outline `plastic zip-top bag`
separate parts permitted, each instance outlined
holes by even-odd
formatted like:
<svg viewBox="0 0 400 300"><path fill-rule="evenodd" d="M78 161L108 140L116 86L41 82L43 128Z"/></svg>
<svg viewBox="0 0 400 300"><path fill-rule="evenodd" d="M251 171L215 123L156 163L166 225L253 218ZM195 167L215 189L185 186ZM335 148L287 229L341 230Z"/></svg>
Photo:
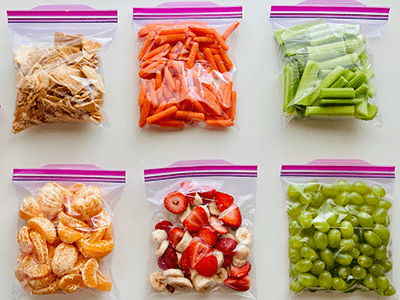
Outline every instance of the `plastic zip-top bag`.
<svg viewBox="0 0 400 300"><path fill-rule="evenodd" d="M125 171L116 171L104 170L91 165L47 165L38 169L14 169L13 176L13 182L19 202L17 237L19 248L15 273L14 288L11 296L11 300L31 299L30 295L44 295L56 293L69 299L93 299L102 294L105 299L120 299L118 290L112 278L111 267L114 245L113 220L113 211L121 196L125 183Z"/></svg>
<svg viewBox="0 0 400 300"><path fill-rule="evenodd" d="M282 186L287 200L287 213L289 217L289 249L290 269L290 297L302 293L314 292L315 294L328 293L335 299L341 298L345 294L356 293L358 297L368 294L368 299L397 299L396 291L392 283L392 256L390 232L389 227L394 195L395 166L375 166L360 160L316 160L304 165L283 165L281 169Z"/></svg>
<svg viewBox="0 0 400 300"><path fill-rule="evenodd" d="M42 5L31 10L7 11L11 43L14 54L13 60L16 71L16 101L13 126L13 133L18 133L32 126L45 123L80 122L92 122L96 124L104 124L107 120L103 108L105 93L102 65L102 60L107 49L114 37L118 19L116 10L97 10L84 5Z"/></svg>
<svg viewBox="0 0 400 300"><path fill-rule="evenodd" d="M203 161L182 161L165 168L144 170L147 196L152 213L151 230L152 238L148 272L149 278L148 297L162 297L169 292L183 296L188 293L194 294L199 293L209 294L213 297L227 297L235 295L256 300L255 266L251 249L253 245L255 202L257 171L257 166L236 165L220 160L207 160Z"/></svg>
<svg viewBox="0 0 400 300"><path fill-rule="evenodd" d="M147 125L157 125L163 128L181 128L189 124L204 124L210 127L230 127L235 125L237 97L234 84L235 76L237 70L233 56L238 37L238 28L242 15L242 6L219 6L210 2L168 2L153 8L133 8L133 20L138 40L138 53L140 85L138 100L140 114L139 127L143 127Z"/></svg>
<svg viewBox="0 0 400 300"><path fill-rule="evenodd" d="M295 117L332 118L356 118L360 120L369 121L378 126L382 126L382 119L378 109L376 92L374 81L375 76L371 63L370 47L384 34L389 15L390 8L380 7L368 7L354 0L328 2L320 0L307 0L297 5L289 6L272 6L270 16L283 73L280 77L283 90L283 120L285 124Z"/></svg>

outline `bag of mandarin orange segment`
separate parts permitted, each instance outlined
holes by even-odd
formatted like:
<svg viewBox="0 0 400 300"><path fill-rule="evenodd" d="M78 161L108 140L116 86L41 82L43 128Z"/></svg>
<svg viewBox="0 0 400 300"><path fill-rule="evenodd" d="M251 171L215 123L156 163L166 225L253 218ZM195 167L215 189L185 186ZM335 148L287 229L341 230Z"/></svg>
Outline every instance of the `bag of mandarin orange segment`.
<svg viewBox="0 0 400 300"><path fill-rule="evenodd" d="M187 293L195 294L199 293L211 294L215 297L239 296L251 299L256 299L255 267L252 253L254 226L254 215L257 174L257 166L236 165L220 160L214 161L184 161L175 163L166 168L144 170L147 197L153 214L151 224L151 247L148 272L149 280L148 297L162 297L169 293L183 295Z"/></svg>
<svg viewBox="0 0 400 300"><path fill-rule="evenodd" d="M242 6L223 7L209 2L197 2L193 4L184 2L178 3L171 2L160 5L154 8L142 8L134 7L133 12L133 20L138 40L138 53L140 85L138 100L140 113L139 126L154 125L164 128L181 128L188 124L205 124L209 127L230 127L235 125L236 111L236 91L233 83L236 71L233 54L237 41L239 23L242 17Z"/></svg>
<svg viewBox="0 0 400 300"><path fill-rule="evenodd" d="M97 297L99 293L104 294L105 299L120 299L118 290L112 278L111 269L112 256L114 247L113 228L113 210L121 196L125 182L125 171L107 171L91 165L47 165L38 169L14 169L13 180L17 196L20 202L18 217L17 239L20 250L17 257L17 266L15 272L14 288L11 296L12 300L23 299L30 299L30 295L65 294L72 294L69 299L91 299Z"/></svg>

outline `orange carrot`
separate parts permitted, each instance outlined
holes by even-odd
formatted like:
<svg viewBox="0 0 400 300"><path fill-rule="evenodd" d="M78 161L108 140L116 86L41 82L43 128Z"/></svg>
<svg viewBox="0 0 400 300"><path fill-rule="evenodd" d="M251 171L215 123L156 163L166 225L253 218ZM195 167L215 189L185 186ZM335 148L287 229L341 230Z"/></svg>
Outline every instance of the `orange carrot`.
<svg viewBox="0 0 400 300"><path fill-rule="evenodd" d="M160 70L157 70L156 75L156 90L160 89L160 88L162 84L162 75Z"/></svg>
<svg viewBox="0 0 400 300"><path fill-rule="evenodd" d="M188 49L192 40L192 37L188 37L188 38L185 42L184 46L181 52L178 57L179 59L183 58L186 53L188 53L187 49Z"/></svg>
<svg viewBox="0 0 400 300"><path fill-rule="evenodd" d="M212 44L215 43L215 39L213 37L209 36L199 36L201 37L196 37L192 40L195 42L202 43L208 43Z"/></svg>
<svg viewBox="0 0 400 300"><path fill-rule="evenodd" d="M189 53L188 60L186 62L186 66L189 70L190 69L194 66L195 62L196 53L198 52L199 44L198 42L194 42Z"/></svg>
<svg viewBox="0 0 400 300"><path fill-rule="evenodd" d="M150 76L154 73L156 73L157 70L162 68L166 62L168 60L164 59L161 59L149 65L145 68L139 71L139 76L144 79L145 79Z"/></svg>
<svg viewBox="0 0 400 300"><path fill-rule="evenodd" d="M167 104L167 108L169 108L173 106L177 107L178 101L177 102L176 98L170 98L170 99Z"/></svg>
<svg viewBox="0 0 400 300"><path fill-rule="evenodd" d="M225 93L223 97L223 104L225 108L229 108L231 105L231 94L233 85L232 81L230 81L225 89Z"/></svg>
<svg viewBox="0 0 400 300"><path fill-rule="evenodd" d="M199 112L204 113L202 114L206 114L206 110L204 108L200 103L198 100L197 100L192 96L188 94L185 99L189 100L192 104L195 109Z"/></svg>
<svg viewBox="0 0 400 300"><path fill-rule="evenodd" d="M219 43L224 50L228 51L229 47L215 28L212 29L213 35L218 43Z"/></svg>
<svg viewBox="0 0 400 300"><path fill-rule="evenodd" d="M181 81L178 79L175 80L176 93L175 97L178 103L182 102L181 101L180 97L181 95Z"/></svg>
<svg viewBox="0 0 400 300"><path fill-rule="evenodd" d="M165 100L161 102L160 105L159 104L156 110L155 113L156 114L164 110L164 108L165 110L167 106L167 102Z"/></svg>
<svg viewBox="0 0 400 300"><path fill-rule="evenodd" d="M153 57L154 57L159 54L164 53L164 54L162 55L165 56L167 54L170 47L170 44L165 44L161 46L160 46L149 52L145 55L143 56L143 60L147 60ZM167 52L165 53L163 52Z"/></svg>
<svg viewBox="0 0 400 300"><path fill-rule="evenodd" d="M184 27L179 27L181 28L164 28L159 31L159 34L162 35L166 35L181 34L185 34L186 30Z"/></svg>
<svg viewBox="0 0 400 300"><path fill-rule="evenodd" d="M139 107L142 108L145 98L146 85L146 81L144 79L141 84L139 96L138 103Z"/></svg>
<svg viewBox="0 0 400 300"><path fill-rule="evenodd" d="M215 54L219 54L219 49L214 48L200 47L200 51L204 53L204 52L207 48L213 55Z"/></svg>
<svg viewBox="0 0 400 300"><path fill-rule="evenodd" d="M178 42L174 47L172 47L169 53L169 58L172 59L176 59L181 52L183 48L183 44L182 42Z"/></svg>
<svg viewBox="0 0 400 300"><path fill-rule="evenodd" d="M141 112L140 115L139 125L140 127L144 127L146 123L146 119L148 116L150 111L151 105L151 101L146 98L145 96L143 105L140 111Z"/></svg>
<svg viewBox="0 0 400 300"><path fill-rule="evenodd" d="M229 109L229 115L232 121L235 121L236 112L236 108L237 94L235 90L233 90L231 94L232 96L231 103L231 107Z"/></svg>
<svg viewBox="0 0 400 300"><path fill-rule="evenodd" d="M205 117L206 116L202 113L187 111L180 111L178 110L175 115L175 118L178 119L186 120L191 121L204 121Z"/></svg>
<svg viewBox="0 0 400 300"><path fill-rule="evenodd" d="M211 68L218 71L218 68L215 62L212 54L210 48L206 48L203 53L204 53L204 55L206 59L210 64Z"/></svg>
<svg viewBox="0 0 400 300"><path fill-rule="evenodd" d="M168 99L170 99L172 96L172 94L169 88L166 84L163 84L162 87L163 95Z"/></svg>
<svg viewBox="0 0 400 300"><path fill-rule="evenodd" d="M151 47L152 47L152 43L154 42L155 34L154 32L150 32L147 36L139 53L138 56L139 61L141 61L146 53L148 53Z"/></svg>
<svg viewBox="0 0 400 300"><path fill-rule="evenodd" d="M233 68L233 64L229 57L227 53L224 49L223 50L221 47L220 52L221 57L225 64L228 71L229 71Z"/></svg>
<svg viewBox="0 0 400 300"><path fill-rule="evenodd" d="M234 124L235 123L231 120L226 120L212 119L208 119L210 120L206 120L206 124L210 126L227 127L233 126Z"/></svg>
<svg viewBox="0 0 400 300"><path fill-rule="evenodd" d="M200 36L198 35L202 36L213 35L213 33L212 28L211 28L204 26L192 25L188 25L189 29L197 35Z"/></svg>
<svg viewBox="0 0 400 300"><path fill-rule="evenodd" d="M227 72L227 70L223 61L222 60L221 56L218 54L216 54L213 56L217 66L220 72L223 73Z"/></svg>
<svg viewBox="0 0 400 300"><path fill-rule="evenodd" d="M169 117L175 115L177 111L177 107L175 106L173 106L165 110L146 118L146 119L147 124L151 124L150 125Z"/></svg>
<svg viewBox="0 0 400 300"><path fill-rule="evenodd" d="M239 25L239 21L236 21L232 23L225 31L222 36L221 36L224 41L228 38L231 34Z"/></svg>
<svg viewBox="0 0 400 300"><path fill-rule="evenodd" d="M173 128L177 128L184 127L186 124L184 121L174 120L167 119L169 120L164 120L156 123L156 125L161 126L159 127Z"/></svg>
<svg viewBox="0 0 400 300"><path fill-rule="evenodd" d="M181 41L181 42L185 41L186 37L186 35L184 34L169 34L167 35L160 35L155 39L155 43L159 45L167 43L175 43Z"/></svg>
<svg viewBox="0 0 400 300"><path fill-rule="evenodd" d="M197 50L196 56L196 60L201 61L206 61L202 54L198 51Z"/></svg>
<svg viewBox="0 0 400 300"><path fill-rule="evenodd" d="M216 115L220 115L222 114L222 110L220 106L219 106L217 102L217 98L213 94L211 91L206 88L203 89L203 90L205 102L206 102L205 108L209 114L214 116Z"/></svg>
<svg viewBox="0 0 400 300"><path fill-rule="evenodd" d="M164 68L164 77L166 80L166 82L171 90L175 90L175 84L174 79L173 79L168 67L166 65Z"/></svg>
<svg viewBox="0 0 400 300"><path fill-rule="evenodd" d="M150 99L153 106L154 107L156 107L158 104L158 98L156 92L156 81L154 77L153 79L151 79L149 86L149 99Z"/></svg>

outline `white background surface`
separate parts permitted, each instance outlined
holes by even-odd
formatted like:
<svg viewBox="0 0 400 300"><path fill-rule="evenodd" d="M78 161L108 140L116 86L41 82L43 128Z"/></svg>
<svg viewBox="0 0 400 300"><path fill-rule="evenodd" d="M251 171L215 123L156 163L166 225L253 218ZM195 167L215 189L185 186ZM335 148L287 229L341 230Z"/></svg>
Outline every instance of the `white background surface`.
<svg viewBox="0 0 400 300"><path fill-rule="evenodd" d="M195 159L223 159L239 164L257 164L259 168L254 251L256 267L258 299L288 299L287 219L285 212L285 200L280 183L279 173L281 164L306 163L317 158L363 159L373 164L400 166L400 125L399 118L400 110L399 89L400 1L363 1L368 5L392 7L386 34L372 48L379 104L384 123L382 129L360 121L321 122L292 122L283 129L280 122L281 101L279 97L277 56L269 19L270 4L297 4L294 0L283 1L217 1L222 5L243 5L244 14L236 52L238 71L237 81L239 130L211 131L198 128L175 132L138 131L137 93L138 83L134 32L131 18L132 6L156 6L162 1L87 0L83 3L99 9L118 9L119 21L116 37L103 60L107 93L104 107L111 119L111 128L100 128L93 125L47 125L29 129L15 136L10 134L15 100L14 73L5 10L29 9L38 4L61 4L67 1L51 1L35 2L24 0L0 1L0 9L3 13L0 30L0 103L2 107L0 121L0 299L8 299L11 292L18 247L16 241L18 204L11 181L13 168L35 168L50 163L74 163L95 164L103 168L127 170L127 184L122 198L114 213L116 246L114 251L113 272L122 299L146 299L147 283L146 271L150 246L149 225L151 214L146 200L143 179L143 169L166 166L178 160ZM400 207L395 200L391 227L394 257L394 284L400 290L400 224ZM398 201L400 194L399 179L394 193ZM189 299L214 299L212 295L204 297L197 295ZM62 299L58 295L43 297L47 299Z"/></svg>

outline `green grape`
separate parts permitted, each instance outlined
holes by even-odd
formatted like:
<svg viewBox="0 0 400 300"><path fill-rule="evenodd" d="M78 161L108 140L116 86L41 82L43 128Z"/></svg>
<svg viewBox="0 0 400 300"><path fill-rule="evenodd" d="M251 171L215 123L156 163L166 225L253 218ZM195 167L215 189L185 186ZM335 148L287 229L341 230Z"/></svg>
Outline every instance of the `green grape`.
<svg viewBox="0 0 400 300"><path fill-rule="evenodd" d="M331 250L327 248L323 250L321 250L320 255L321 259L324 261L327 266L332 266L334 263L334 256Z"/></svg>
<svg viewBox="0 0 400 300"><path fill-rule="evenodd" d="M371 186L372 191L377 197L382 198L386 195L386 191L381 187L378 185L373 185L375 186Z"/></svg>
<svg viewBox="0 0 400 300"><path fill-rule="evenodd" d="M350 221L352 216L350 212L349 212L344 208L341 206L337 206L333 208L333 212L339 215L339 218L342 219Z"/></svg>
<svg viewBox="0 0 400 300"><path fill-rule="evenodd" d="M387 289L384 293L384 296L391 296L395 295L396 291L394 287L392 286L394 285L390 285L388 289L388 291Z"/></svg>
<svg viewBox="0 0 400 300"><path fill-rule="evenodd" d="M292 279L293 278L297 277L300 273L297 269L296 266L296 264L291 264L290 267L289 271L289 275Z"/></svg>
<svg viewBox="0 0 400 300"><path fill-rule="evenodd" d="M377 278L376 276L377 286L379 290L385 291L389 289L390 285L390 283L387 277L385 276L378 276Z"/></svg>
<svg viewBox="0 0 400 300"><path fill-rule="evenodd" d="M319 274L319 283L320 287L325 288L323 289L327 290L331 289L333 281L331 273L327 271L324 271Z"/></svg>
<svg viewBox="0 0 400 300"><path fill-rule="evenodd" d="M305 229L311 228L312 224L313 217L312 214L306 211L302 211L298 219L301 226Z"/></svg>
<svg viewBox="0 0 400 300"><path fill-rule="evenodd" d="M362 212L358 214L358 217L359 223L362 227L367 228L373 228L374 224L374 221L371 215L365 212Z"/></svg>
<svg viewBox="0 0 400 300"><path fill-rule="evenodd" d="M302 212L303 206L298 202L292 202L294 203L290 203L287 208L287 213L291 218L295 218Z"/></svg>
<svg viewBox="0 0 400 300"><path fill-rule="evenodd" d="M357 258L357 260L358 264L363 267L365 268L369 268L372 264L373 263L372 259L368 256L364 255L362 255Z"/></svg>
<svg viewBox="0 0 400 300"><path fill-rule="evenodd" d="M303 246L300 250L300 252L301 256L308 260L315 261L318 257L318 256L314 249L308 246Z"/></svg>
<svg viewBox="0 0 400 300"><path fill-rule="evenodd" d="M383 208L379 208L375 210L372 215L374 222L377 223L384 224L387 220L388 215L386 210Z"/></svg>
<svg viewBox="0 0 400 300"><path fill-rule="evenodd" d="M359 265L357 265L353 267L351 272L352 272L353 277L358 280L361 280L365 278L367 274L366 269Z"/></svg>
<svg viewBox="0 0 400 300"><path fill-rule="evenodd" d="M301 248L304 243L303 238L301 236L297 235L295 236L293 236L289 237L289 246L296 249Z"/></svg>
<svg viewBox="0 0 400 300"><path fill-rule="evenodd" d="M350 201L349 193L347 192L341 192L336 196L334 200L336 204L343 206L346 206Z"/></svg>
<svg viewBox="0 0 400 300"><path fill-rule="evenodd" d="M384 267L385 273L390 272L392 269L393 265L391 261L389 260L385 260L387 261L382 262L382 266Z"/></svg>
<svg viewBox="0 0 400 300"><path fill-rule="evenodd" d="M299 293L306 287L301 284L300 284L299 280L295 279L297 280L292 281L289 286L291 291L293 291L295 293Z"/></svg>
<svg viewBox="0 0 400 300"><path fill-rule="evenodd" d="M296 267L298 271L303 273L307 272L312 269L313 263L310 261L312 260L302 259L296 263Z"/></svg>
<svg viewBox="0 0 400 300"><path fill-rule="evenodd" d="M381 199L378 205L379 208L382 208L386 210L387 211L391 209L392 205L392 203L391 202L387 200Z"/></svg>
<svg viewBox="0 0 400 300"><path fill-rule="evenodd" d="M386 246L382 246L376 247L374 253L375 260L376 259L380 261L384 261L387 260L387 251Z"/></svg>
<svg viewBox="0 0 400 300"><path fill-rule="evenodd" d="M309 206L310 207L307 207L306 211L310 213L311 213L312 217L314 218L318 216L318 209L317 209L313 207Z"/></svg>
<svg viewBox="0 0 400 300"><path fill-rule="evenodd" d="M366 183L362 182L354 182L352 186L352 191L357 192L362 195L364 195L370 193L372 191L371 189Z"/></svg>
<svg viewBox="0 0 400 300"><path fill-rule="evenodd" d="M301 204L306 205L310 204L312 200L312 195L309 193L302 193L299 197L298 199Z"/></svg>
<svg viewBox="0 0 400 300"><path fill-rule="evenodd" d="M314 249L317 249L314 239L311 237L305 236L304 238L303 236L304 245L306 245Z"/></svg>
<svg viewBox="0 0 400 300"><path fill-rule="evenodd" d="M289 223L289 234L292 235L296 235L301 232L301 227L297 221L294 220Z"/></svg>
<svg viewBox="0 0 400 300"><path fill-rule="evenodd" d="M339 193L339 187L335 184L323 184L321 188L321 191L326 197L333 198Z"/></svg>
<svg viewBox="0 0 400 300"><path fill-rule="evenodd" d="M318 249L322 250L326 248L327 248L328 244L328 237L325 233L317 231L314 234L314 240L316 245Z"/></svg>
<svg viewBox="0 0 400 300"><path fill-rule="evenodd" d="M364 196L364 198L365 202L369 205L374 206L378 204L380 200L379 199L374 193L370 193Z"/></svg>
<svg viewBox="0 0 400 300"><path fill-rule="evenodd" d="M340 253L340 252L335 255L335 261L339 263L339 264L343 266L347 266L350 265L353 259L353 257L348 253Z"/></svg>
<svg viewBox="0 0 400 300"><path fill-rule="evenodd" d="M346 283L343 279L336 277L334 277L332 282L332 286L335 290L339 291L343 291L347 290L348 287Z"/></svg>
<svg viewBox="0 0 400 300"><path fill-rule="evenodd" d="M373 263L369 269L369 273L370 273L375 276L381 276L385 274L385 270L383 266L383 265L377 263Z"/></svg>
<svg viewBox="0 0 400 300"><path fill-rule="evenodd" d="M382 244L382 240L377 234L372 231L367 231L365 232L364 233L364 237L365 239L371 246L376 247L380 246Z"/></svg>
<svg viewBox="0 0 400 300"><path fill-rule="evenodd" d="M335 248L339 248L341 239L341 234L340 230L336 229L331 229L328 234L328 242L330 247Z"/></svg>
<svg viewBox="0 0 400 300"><path fill-rule="evenodd" d="M325 270L325 263L321 260L316 260L313 264L313 265L311 269L311 273L315 275L319 275L321 272Z"/></svg>
<svg viewBox="0 0 400 300"><path fill-rule="evenodd" d="M324 195L319 191L312 195L312 200L310 204L310 206L317 208L318 208L324 203L325 199Z"/></svg>
<svg viewBox="0 0 400 300"><path fill-rule="evenodd" d="M376 207L372 206L365 204L366 205L362 205L359 207L359 211L362 212L364 212L370 215L372 215L375 209L375 208Z"/></svg>
<svg viewBox="0 0 400 300"><path fill-rule="evenodd" d="M357 206L359 205L349 204L345 206L345 210L351 214L352 215L350 219L349 218L350 222L353 216L358 214L359 212L359 206Z"/></svg>
<svg viewBox="0 0 400 300"><path fill-rule="evenodd" d="M367 256L372 256L374 253L374 249L370 244L364 243L359 246L359 249L361 253Z"/></svg>
<svg viewBox="0 0 400 300"><path fill-rule="evenodd" d="M314 227L321 232L325 233L329 231L330 229L330 224L329 226L328 222L324 221L316 221L318 222L313 222Z"/></svg>
<svg viewBox="0 0 400 300"><path fill-rule="evenodd" d="M340 242L340 251L347 252L351 251L355 246L355 241L352 239L342 239Z"/></svg>
<svg viewBox="0 0 400 300"><path fill-rule="evenodd" d="M387 228L386 226L379 224L375 224L374 229L373 227L373 232L379 236L382 240L389 240L390 236L390 232Z"/></svg>
<svg viewBox="0 0 400 300"><path fill-rule="evenodd" d="M337 182L337 186L338 186L340 192L350 192L351 190L351 184L343 180L341 180Z"/></svg>
<svg viewBox="0 0 400 300"><path fill-rule="evenodd" d="M331 229L333 227L338 227L341 225L338 222L339 215L332 212L328 212L330 213L326 213L326 222L330 225Z"/></svg>
<svg viewBox="0 0 400 300"><path fill-rule="evenodd" d="M302 259L302 257L300 253L299 249L289 248L289 258L292 263L296 263Z"/></svg>
<svg viewBox="0 0 400 300"><path fill-rule="evenodd" d="M357 234L353 234L352 239L355 243L356 245L358 243L359 239L358 235Z"/></svg>
<svg viewBox="0 0 400 300"><path fill-rule="evenodd" d="M339 266L338 272L338 276L343 279L346 280L351 274L352 273L352 269L350 267L346 266L341 266L340 268Z"/></svg>
<svg viewBox="0 0 400 300"><path fill-rule="evenodd" d="M375 290L377 287L377 282L376 277L371 274L367 274L363 281L363 285L367 287L367 288L371 290Z"/></svg>
<svg viewBox="0 0 400 300"><path fill-rule="evenodd" d="M355 259L357 259L360 255L360 250L358 248L354 248L349 252L351 256Z"/></svg>
<svg viewBox="0 0 400 300"><path fill-rule="evenodd" d="M350 238L352 237L354 233L354 229L352 223L348 221L342 221L340 224L340 231L343 239L344 238Z"/></svg>
<svg viewBox="0 0 400 300"><path fill-rule="evenodd" d="M287 192L288 197L293 201L299 200L298 199L301 194L302 190L303 189L301 185L293 183L293 184L290 185Z"/></svg>
<svg viewBox="0 0 400 300"><path fill-rule="evenodd" d="M301 273L298 278L300 284L301 284L306 287L316 287L319 285L319 281L315 276L308 273Z"/></svg>
<svg viewBox="0 0 400 300"><path fill-rule="evenodd" d="M352 192L349 194L350 202L351 204L358 205L358 206L364 204L364 199L362 195L356 192Z"/></svg>
<svg viewBox="0 0 400 300"><path fill-rule="evenodd" d="M350 221L353 226L353 227L357 227L359 226L359 222L357 217L353 215Z"/></svg>
<svg viewBox="0 0 400 300"><path fill-rule="evenodd" d="M314 193L318 191L320 187L320 184L316 181L311 181L306 183L304 188L304 192L309 193Z"/></svg>

